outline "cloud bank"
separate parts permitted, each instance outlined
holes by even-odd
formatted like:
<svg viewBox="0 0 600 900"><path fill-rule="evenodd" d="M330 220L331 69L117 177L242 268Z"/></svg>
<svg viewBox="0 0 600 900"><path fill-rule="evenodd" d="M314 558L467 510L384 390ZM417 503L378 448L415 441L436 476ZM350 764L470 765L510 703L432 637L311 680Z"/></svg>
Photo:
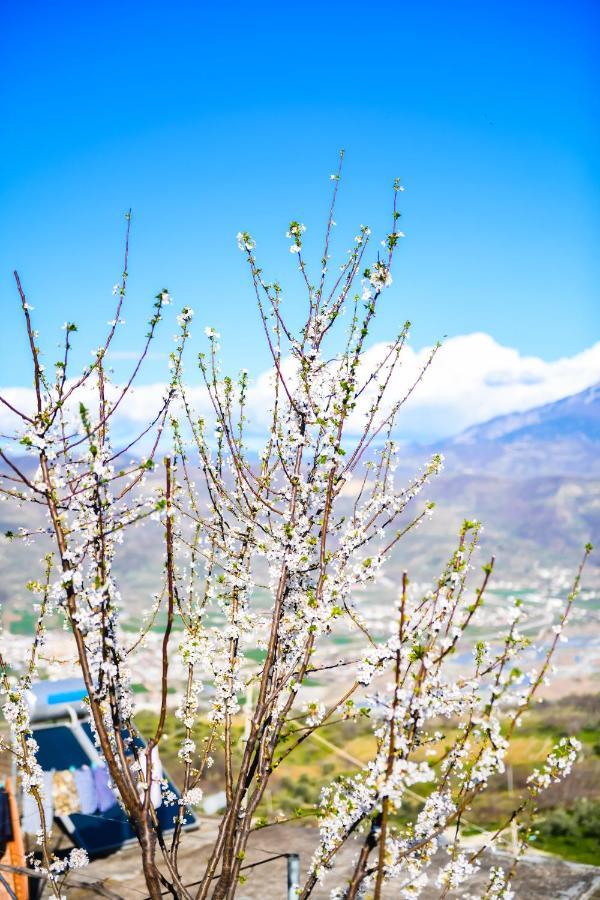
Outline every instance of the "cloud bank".
<svg viewBox="0 0 600 900"><path fill-rule="evenodd" d="M600 381L600 342L575 355L548 362L537 357L521 355L517 350L501 345L486 333L474 333L447 339L420 384L401 410L396 431L396 439L427 443L457 434L465 428L502 414L527 410L578 392ZM165 385L157 383L138 386L116 413L113 431L118 440L127 440L137 433L160 406ZM250 430L258 444L267 427L271 392L272 372L266 371L254 380L249 391L248 413ZM409 345L403 350L402 363L389 386L392 401L402 396L416 377L429 356L431 348L413 349ZM5 387L0 392L12 404L26 411L32 409L33 391L25 387ZM191 387L191 395L198 414L210 417L210 405L203 387ZM363 367L365 372L386 353L386 344L376 344L368 350ZM6 407L0 407L0 431L5 435L15 428L15 417ZM352 426L357 432L360 428L363 413L358 411ZM284 363L291 372L291 361Z"/></svg>

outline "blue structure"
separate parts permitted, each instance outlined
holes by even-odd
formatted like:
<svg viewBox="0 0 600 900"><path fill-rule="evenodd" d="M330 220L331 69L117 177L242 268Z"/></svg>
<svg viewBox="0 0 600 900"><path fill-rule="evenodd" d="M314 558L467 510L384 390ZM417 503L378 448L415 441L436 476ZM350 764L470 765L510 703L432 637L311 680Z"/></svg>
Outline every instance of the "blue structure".
<svg viewBox="0 0 600 900"><path fill-rule="evenodd" d="M42 769L46 771L101 765L103 761L95 745L88 709L83 701L87 694L83 681L78 679L65 679L58 681L46 681L36 684L28 694L32 730L39 747L37 759ZM55 817L55 821L67 832L75 845L86 850L91 858L108 854L136 840L135 834L121 806L117 802L106 811L91 814L77 813ZM163 833L174 828L173 820L178 810L178 806L161 804L155 811ZM198 826L194 813L187 812L183 827L188 830ZM179 798L180 794L167 774L163 773L170 790ZM136 739L136 745L141 748L146 746L141 739Z"/></svg>

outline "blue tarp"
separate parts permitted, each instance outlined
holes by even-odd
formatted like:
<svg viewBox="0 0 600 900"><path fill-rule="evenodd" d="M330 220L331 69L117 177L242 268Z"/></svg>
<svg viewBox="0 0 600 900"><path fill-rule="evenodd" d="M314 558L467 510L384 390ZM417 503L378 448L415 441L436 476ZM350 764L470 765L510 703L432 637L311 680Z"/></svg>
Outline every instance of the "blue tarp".
<svg viewBox="0 0 600 900"><path fill-rule="evenodd" d="M101 856L117 849L127 842L135 839L135 835L122 808L115 802L114 806L102 813L98 812L90 815L79 813L74 813L67 817L58 817L76 845L86 850L90 857ZM37 758L42 769L48 771L54 769L63 770L72 766L76 768L93 763L92 758L77 736L76 729L65 723L34 728L34 736L39 746ZM164 832L174 829L173 820L178 810L178 806L162 804L156 811L160 826ZM92 729L88 721L78 725L93 745ZM197 824L194 814L186 813L185 826L189 829ZM171 791L179 798L179 793L165 773ZM138 746L144 746L143 741L137 740Z"/></svg>

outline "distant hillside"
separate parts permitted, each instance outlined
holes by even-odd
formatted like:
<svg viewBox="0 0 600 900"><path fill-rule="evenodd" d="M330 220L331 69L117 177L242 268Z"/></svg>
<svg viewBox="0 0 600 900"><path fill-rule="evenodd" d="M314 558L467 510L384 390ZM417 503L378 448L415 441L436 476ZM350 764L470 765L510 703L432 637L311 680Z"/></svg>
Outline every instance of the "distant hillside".
<svg viewBox="0 0 600 900"><path fill-rule="evenodd" d="M471 427L444 443L442 449L447 459L447 468L453 471L502 475L521 478L554 475L581 477L600 477L600 382L576 395L530 410L501 416Z"/></svg>
<svg viewBox="0 0 600 900"><path fill-rule="evenodd" d="M520 440L558 440L568 436L574 437L584 440L600 441L600 382L575 395L527 411L503 415L467 429L452 441L456 444L479 443L492 440L505 443Z"/></svg>
<svg viewBox="0 0 600 900"><path fill-rule="evenodd" d="M400 467L407 476L437 450L445 455L444 472L425 492L439 503L433 521L406 542L404 548L407 565L418 565L420 571L439 564L450 546L453 531L463 517L476 517L485 524L484 544L487 552L497 552L499 569L504 576L509 572L523 576L538 565L572 568L586 542L600 543L600 383L583 392L531 410L497 417L467 429L455 437L431 446L405 446ZM594 553L585 579L588 585L600 585L599 553Z"/></svg>
<svg viewBox="0 0 600 900"><path fill-rule="evenodd" d="M457 473L449 466L422 496L436 500L436 509L432 521L405 540L398 554L403 564L416 569L419 576L440 566L451 549L455 534L463 518L478 518L484 525L482 543L484 555L496 554L499 577L532 578L536 568L558 566L573 571L588 540L600 545L600 479L548 475L514 478L505 475ZM585 579L587 586L600 587L599 551L592 555Z"/></svg>

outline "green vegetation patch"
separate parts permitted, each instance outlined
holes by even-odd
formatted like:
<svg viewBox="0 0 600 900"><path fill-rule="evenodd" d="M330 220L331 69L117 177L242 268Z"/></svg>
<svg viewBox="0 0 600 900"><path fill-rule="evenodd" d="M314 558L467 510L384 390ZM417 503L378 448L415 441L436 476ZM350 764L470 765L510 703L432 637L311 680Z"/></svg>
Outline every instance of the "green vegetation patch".
<svg viewBox="0 0 600 900"><path fill-rule="evenodd" d="M550 811L537 821L536 845L541 849L556 853L565 858L577 862L598 865L600 858L600 802L580 799L570 809L558 808Z"/></svg>

